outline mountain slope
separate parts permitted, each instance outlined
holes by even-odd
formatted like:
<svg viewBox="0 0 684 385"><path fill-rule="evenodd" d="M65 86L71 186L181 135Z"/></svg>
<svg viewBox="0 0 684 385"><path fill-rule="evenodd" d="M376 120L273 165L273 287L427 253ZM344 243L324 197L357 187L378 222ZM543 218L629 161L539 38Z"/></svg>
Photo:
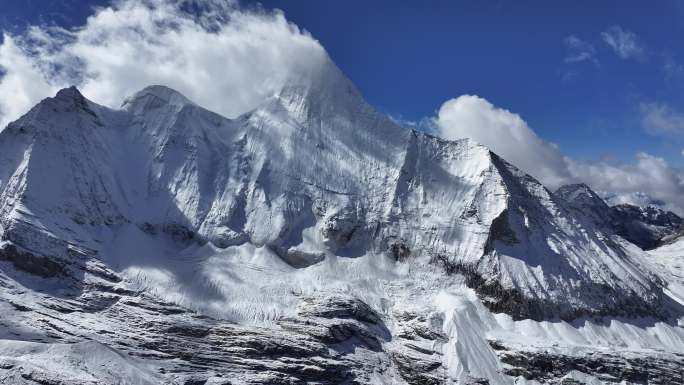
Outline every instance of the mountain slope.
<svg viewBox="0 0 684 385"><path fill-rule="evenodd" d="M651 263L655 266L654 269L662 278L667 284L667 291L670 296L679 303L684 305L684 238L679 237L668 243L648 252L653 256Z"/></svg>

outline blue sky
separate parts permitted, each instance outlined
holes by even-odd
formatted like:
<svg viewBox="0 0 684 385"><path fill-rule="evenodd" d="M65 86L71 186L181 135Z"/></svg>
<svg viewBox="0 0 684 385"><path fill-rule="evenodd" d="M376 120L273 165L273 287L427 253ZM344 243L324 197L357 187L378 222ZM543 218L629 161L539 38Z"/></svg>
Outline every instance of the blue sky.
<svg viewBox="0 0 684 385"><path fill-rule="evenodd" d="M643 129L640 103L666 103L674 107L683 106L684 69L680 67L684 61L684 6L675 1L644 2L640 1L575 1L559 2L537 1L375 1L351 0L340 2L308 0L289 1L267 0L259 2L266 8L282 9L288 19L309 32L321 42L333 59L361 90L371 104L393 116L414 122L431 115L444 101L462 94L477 94L497 106L519 113L542 138L560 145L564 153L580 159L607 157L630 160L638 150L658 154L677 166L684 164L681 153L684 143L677 135L650 135ZM55 23L62 26L79 26L91 12L91 6L109 4L103 0L4 0L0 6L2 29L17 30L28 24ZM601 37L612 25L634 34L644 53L638 58L621 58ZM572 35L594 47L593 59L571 63L564 61L569 54L565 40ZM670 63L680 74L668 74L664 69ZM257 2L243 2L248 6L256 6Z"/></svg>
<svg viewBox="0 0 684 385"><path fill-rule="evenodd" d="M639 192L676 205L684 213L684 18L684 3L671 0L653 2L633 1L391 1L243 0L239 9L221 7L225 0L119 0L106 12L95 13L94 6L110 7L109 0L3 0L0 6L0 28L9 35L0 45L0 98L0 122L6 123L43 97L68 84L77 84L91 100L116 107L123 97L151 83L166 84L229 117L263 99L265 82L278 84L290 70L304 66L321 45L373 106L404 122L423 122L448 139L470 135L553 188L561 183L585 181L598 190L630 197ZM200 20L184 13L184 7L152 12L151 7L175 6L178 1L208 4L225 16L220 33L192 25ZM176 37L166 25L155 17L167 17L182 26ZM26 33L28 25L41 26L37 41ZM287 26L288 21L311 34L320 44L300 31ZM60 26L72 32L58 34L48 26ZM285 15L271 12L279 8Z"/></svg>

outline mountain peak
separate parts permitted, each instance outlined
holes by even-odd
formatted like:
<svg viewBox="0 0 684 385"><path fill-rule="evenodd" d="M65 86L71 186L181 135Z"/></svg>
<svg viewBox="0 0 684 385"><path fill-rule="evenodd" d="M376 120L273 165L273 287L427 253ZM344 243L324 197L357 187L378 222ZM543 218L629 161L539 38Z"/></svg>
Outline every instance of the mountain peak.
<svg viewBox="0 0 684 385"><path fill-rule="evenodd" d="M587 184L583 183L578 183L574 184L570 184L564 185L560 187L556 190L555 194L561 197L565 200L570 202L578 200L578 198L584 200L590 199L596 201L596 200L603 201Z"/></svg>
<svg viewBox="0 0 684 385"><path fill-rule="evenodd" d="M308 71L293 74L278 94L277 98L282 106L301 122L312 119L324 119L342 115L362 115L371 114L373 110L367 103L357 88L327 56L319 59L318 63L312 64Z"/></svg>
<svg viewBox="0 0 684 385"><path fill-rule="evenodd" d="M178 91L166 86L160 85L152 85L146 87L140 91L125 99L122 105L123 110L135 111L141 108L146 110L156 108L166 104L174 107L181 108L187 105L195 105L195 103L190 100Z"/></svg>
<svg viewBox="0 0 684 385"><path fill-rule="evenodd" d="M85 99L84 97L77 88L76 86L69 86L71 87L64 88L57 92L55 98L61 100L81 100Z"/></svg>
<svg viewBox="0 0 684 385"><path fill-rule="evenodd" d="M69 86L71 87L60 89L54 97L44 100L44 102L51 104L56 111L62 111L62 112L83 110L91 112L88 101L75 86Z"/></svg>
<svg viewBox="0 0 684 385"><path fill-rule="evenodd" d="M554 195L588 217L592 219L592 221L600 226L607 226L611 223L613 215L612 210L599 195L594 192L589 186L584 183L577 183L561 186L555 191Z"/></svg>

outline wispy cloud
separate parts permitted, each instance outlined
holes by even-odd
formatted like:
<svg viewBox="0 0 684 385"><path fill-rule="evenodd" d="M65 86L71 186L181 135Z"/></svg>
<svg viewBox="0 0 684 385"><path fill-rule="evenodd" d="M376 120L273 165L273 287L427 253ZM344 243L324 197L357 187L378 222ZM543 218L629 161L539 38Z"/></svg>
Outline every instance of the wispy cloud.
<svg viewBox="0 0 684 385"><path fill-rule="evenodd" d="M673 108L669 104L650 102L640 104L640 109L642 120L642 125L647 132L658 135L662 134L671 135L680 135L684 134L684 113Z"/></svg>
<svg viewBox="0 0 684 385"><path fill-rule="evenodd" d="M564 44L566 48L566 55L563 60L566 63L571 63L590 62L598 65L598 61L596 57L596 50L593 44L583 40L574 35L570 35L564 39Z"/></svg>
<svg viewBox="0 0 684 385"><path fill-rule="evenodd" d="M436 129L433 119L425 117L417 120L408 119L399 114L395 114L385 113L391 120L400 126L413 129L430 133L433 133Z"/></svg>
<svg viewBox="0 0 684 385"><path fill-rule="evenodd" d="M646 53L645 49L636 34L617 25L613 25L600 34L603 40L621 59L644 59Z"/></svg>
<svg viewBox="0 0 684 385"><path fill-rule="evenodd" d="M666 80L679 80L684 79L684 65L676 61L676 60L672 54L666 53L664 56L664 60L662 70L665 76Z"/></svg>

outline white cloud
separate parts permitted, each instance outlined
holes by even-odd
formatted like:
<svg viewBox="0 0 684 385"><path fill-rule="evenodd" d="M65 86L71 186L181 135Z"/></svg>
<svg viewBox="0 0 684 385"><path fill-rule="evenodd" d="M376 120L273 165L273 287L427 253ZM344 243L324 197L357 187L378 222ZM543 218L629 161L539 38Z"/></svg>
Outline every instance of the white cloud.
<svg viewBox="0 0 684 385"><path fill-rule="evenodd" d="M544 141L537 136L520 116L507 110L496 107L486 100L480 97L472 95L464 95L446 102L440 108L435 122L440 136L448 139L471 138L487 146L502 157L541 181L551 187L557 187L572 177L566 169L563 158L555 145Z"/></svg>
<svg viewBox="0 0 684 385"><path fill-rule="evenodd" d="M596 51L594 47L591 43L582 40L573 34L564 39L564 43L566 48L566 55L564 59L564 63L578 63L587 61L598 65L598 61L596 57Z"/></svg>
<svg viewBox="0 0 684 385"><path fill-rule="evenodd" d="M645 49L644 49L635 33L624 29L617 25L615 25L610 27L605 31L601 33L603 41L610 47L611 47L618 56L623 59L643 59L645 55Z"/></svg>
<svg viewBox="0 0 684 385"><path fill-rule="evenodd" d="M607 204L612 205L629 204L643 207L653 205L669 211L677 211L677 207L652 197L646 193L638 191L636 192L631 192L621 193L597 191L597 194L602 197Z"/></svg>
<svg viewBox="0 0 684 385"><path fill-rule="evenodd" d="M654 199L669 203L668 208L684 215L684 171L671 166L662 158L645 153L638 153L633 163L619 163L603 161L578 161L563 155L557 146L541 139L518 114L496 107L486 100L477 96L464 95L446 102L441 107L434 121L438 135L448 139L455 139L469 137L485 145L519 168L533 176L552 189L567 183L585 182L597 191L609 192L623 200L637 204L643 202L629 198L648 196Z"/></svg>
<svg viewBox="0 0 684 385"><path fill-rule="evenodd" d="M18 117L25 112L37 101L55 92L57 88L47 82L42 71L30 57L18 47L14 37L7 35L3 35L3 42L0 46L0 66L4 71L4 75L0 80L0 131L8 123L9 119Z"/></svg>
<svg viewBox="0 0 684 385"><path fill-rule="evenodd" d="M215 0L120 0L111 6L97 10L83 27L70 31L55 28L33 27L23 36L6 35L0 50L0 64L5 73L0 82L0 127L17 118L42 98L49 96L57 89L76 83L89 99L116 108L125 97L151 84L162 84L178 90L201 105L230 117L234 117L254 107L266 97L276 92L293 72L304 71L326 55L318 42L307 33L287 21L281 12L243 11L229 2Z"/></svg>
<svg viewBox="0 0 684 385"><path fill-rule="evenodd" d="M599 191L610 192L620 201L625 203L644 204L644 198L665 202L664 207L684 215L684 171L672 166L663 158L641 152L636 155L636 162L628 164L616 164L605 162L580 162L568 160L569 169L573 175Z"/></svg>
<svg viewBox="0 0 684 385"><path fill-rule="evenodd" d="M640 110L642 118L642 125L650 134L678 134L680 135L684 133L684 113L676 110L664 103L640 103Z"/></svg>

